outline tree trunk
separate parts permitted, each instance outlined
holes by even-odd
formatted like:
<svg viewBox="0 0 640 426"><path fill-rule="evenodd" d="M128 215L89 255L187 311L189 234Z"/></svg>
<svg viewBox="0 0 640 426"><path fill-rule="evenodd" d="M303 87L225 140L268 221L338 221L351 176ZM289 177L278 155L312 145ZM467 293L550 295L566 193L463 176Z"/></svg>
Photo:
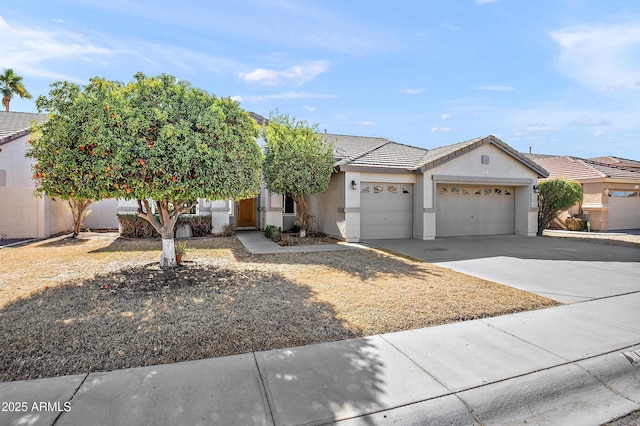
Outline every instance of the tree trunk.
<svg viewBox="0 0 640 426"><path fill-rule="evenodd" d="M12 99L8 96L4 96L6 97L3 97L3 104L5 107L5 111L8 112L9 112L10 100Z"/></svg>
<svg viewBox="0 0 640 426"><path fill-rule="evenodd" d="M298 215L299 231L299 237L302 238L306 237L307 225L306 221L306 217L307 205L303 194L299 196L294 196L292 197L296 205Z"/></svg>
<svg viewBox="0 0 640 426"><path fill-rule="evenodd" d="M81 229L84 217L86 217L90 212L86 210L92 202L91 200L79 199L73 198L68 200L68 204L71 210L73 219L73 238L77 237Z"/></svg>
<svg viewBox="0 0 640 426"><path fill-rule="evenodd" d="M177 263L175 253L174 228L180 214L191 209L198 201L194 201L189 204L184 204L174 201L164 200L155 202L159 220L151 212L151 206L148 200L138 200L138 216L143 218L150 222L162 238L162 252L159 263L160 267L164 269L177 267ZM169 211L169 203L177 207L173 211Z"/></svg>

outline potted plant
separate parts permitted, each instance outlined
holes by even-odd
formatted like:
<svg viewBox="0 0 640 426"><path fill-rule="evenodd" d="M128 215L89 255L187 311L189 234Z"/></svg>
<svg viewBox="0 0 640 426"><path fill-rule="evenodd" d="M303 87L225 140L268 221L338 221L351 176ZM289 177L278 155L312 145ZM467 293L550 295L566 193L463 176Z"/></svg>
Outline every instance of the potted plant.
<svg viewBox="0 0 640 426"><path fill-rule="evenodd" d="M187 246L186 248L186 243L182 242L177 242L174 246L174 247L177 265L181 265L183 256L186 252Z"/></svg>

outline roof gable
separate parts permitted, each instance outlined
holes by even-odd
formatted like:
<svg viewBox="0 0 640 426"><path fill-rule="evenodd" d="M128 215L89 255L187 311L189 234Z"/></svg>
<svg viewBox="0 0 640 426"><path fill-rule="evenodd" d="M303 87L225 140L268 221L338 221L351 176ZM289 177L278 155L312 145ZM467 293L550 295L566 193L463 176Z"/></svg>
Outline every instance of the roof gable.
<svg viewBox="0 0 640 426"><path fill-rule="evenodd" d="M456 158L480 147L489 144L493 145L542 177L546 177L550 174L543 167L512 148L508 145L493 135L476 138L462 142L429 150L427 154L423 159L423 163L421 166L422 172Z"/></svg>
<svg viewBox="0 0 640 426"><path fill-rule="evenodd" d="M48 115L44 114L18 112L12 112L0 111L0 145L7 143L29 133L29 128L33 120L40 122L46 121Z"/></svg>

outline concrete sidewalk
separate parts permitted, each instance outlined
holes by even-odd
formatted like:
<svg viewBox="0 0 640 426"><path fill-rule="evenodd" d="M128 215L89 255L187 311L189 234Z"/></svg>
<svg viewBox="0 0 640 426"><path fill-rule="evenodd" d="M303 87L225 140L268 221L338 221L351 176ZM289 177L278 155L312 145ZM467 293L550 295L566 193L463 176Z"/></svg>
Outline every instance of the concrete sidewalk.
<svg viewBox="0 0 640 426"><path fill-rule="evenodd" d="M313 252L332 251L349 250L362 248L356 245L347 243L316 245L286 246L281 246L269 239L265 237L264 233L260 231L240 231L235 234L238 239L251 254L267 254L290 253Z"/></svg>
<svg viewBox="0 0 640 426"><path fill-rule="evenodd" d="M558 424L599 425L640 408L640 292L541 310L409 331L314 345L196 361L37 380L0 383L0 398L4 410L0 414L0 425L77 425L100 424L127 425L290 425L337 423L344 426L401 424Z"/></svg>

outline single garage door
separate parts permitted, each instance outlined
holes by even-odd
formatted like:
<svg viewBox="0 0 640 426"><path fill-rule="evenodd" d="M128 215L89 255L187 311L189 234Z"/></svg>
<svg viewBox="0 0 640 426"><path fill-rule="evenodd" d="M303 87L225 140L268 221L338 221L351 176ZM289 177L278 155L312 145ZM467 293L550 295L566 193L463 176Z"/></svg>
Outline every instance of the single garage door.
<svg viewBox="0 0 640 426"><path fill-rule="evenodd" d="M436 237L452 236L515 234L515 187L503 186L472 186L449 184L437 184L436 214Z"/></svg>
<svg viewBox="0 0 640 426"><path fill-rule="evenodd" d="M635 229L640 228L640 191L634 191L610 190L609 204L610 208L609 213L609 230Z"/></svg>
<svg viewBox="0 0 640 426"><path fill-rule="evenodd" d="M413 189L412 184L361 182L361 207L360 211L361 231L361 239L380 239L411 238L413 234L413 216L412 212L413 200Z"/></svg>

